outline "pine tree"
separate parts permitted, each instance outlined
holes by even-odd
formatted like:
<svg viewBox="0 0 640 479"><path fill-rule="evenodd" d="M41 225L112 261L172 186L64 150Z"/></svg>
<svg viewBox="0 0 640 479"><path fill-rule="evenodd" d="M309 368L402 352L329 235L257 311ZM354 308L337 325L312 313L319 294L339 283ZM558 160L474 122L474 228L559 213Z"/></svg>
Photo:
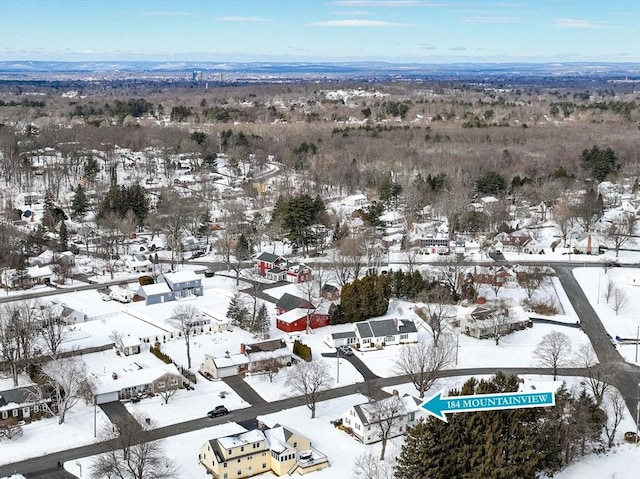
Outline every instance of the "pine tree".
<svg viewBox="0 0 640 479"><path fill-rule="evenodd" d="M558 469L560 462L560 435L557 421L549 416L547 408L528 408L524 409L486 411L470 413L449 414L447 424L433 417L411 429L400 455L396 472L397 478L427 477L431 479L448 479L454 477L473 479L509 479L517 477L536 477L541 471L552 472ZM518 391L519 378L498 373L493 379L478 381L472 378L465 383L460 391L450 391L448 396L486 394Z"/></svg>
<svg viewBox="0 0 640 479"><path fill-rule="evenodd" d="M81 220L85 215L88 210L89 206L88 201L84 187L80 183L76 188L74 197L70 208L71 210L71 216L75 219Z"/></svg>
<svg viewBox="0 0 640 479"><path fill-rule="evenodd" d="M59 234L59 247L60 251L67 251L68 249L68 240L69 238L67 226L65 221L62 221L60 225Z"/></svg>
<svg viewBox="0 0 640 479"><path fill-rule="evenodd" d="M231 299L227 312L227 317L239 325L243 326L246 320L247 316L247 311L242 304L242 301L239 293L236 292Z"/></svg>
<svg viewBox="0 0 640 479"><path fill-rule="evenodd" d="M260 333L263 339L267 339L269 337L270 327L271 326L267 309L266 305L263 303L258 311L256 318L256 322Z"/></svg>

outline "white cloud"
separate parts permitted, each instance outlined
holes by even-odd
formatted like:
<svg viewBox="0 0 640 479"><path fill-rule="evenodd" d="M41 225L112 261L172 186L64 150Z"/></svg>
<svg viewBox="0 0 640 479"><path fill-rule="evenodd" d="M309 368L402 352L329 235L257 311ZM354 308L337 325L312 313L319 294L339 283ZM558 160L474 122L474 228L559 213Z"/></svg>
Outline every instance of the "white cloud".
<svg viewBox="0 0 640 479"><path fill-rule="evenodd" d="M572 28L583 29L602 28L606 28L611 26L604 22L577 19L564 18L558 19L553 23L556 28Z"/></svg>
<svg viewBox="0 0 640 479"><path fill-rule="evenodd" d="M437 49L432 45L427 43L422 43L418 45L420 49L425 50L433 50Z"/></svg>
<svg viewBox="0 0 640 479"><path fill-rule="evenodd" d="M269 21L268 19L259 17L253 17L231 16L225 16L223 17L217 17L216 20L226 22L253 22L251 23L260 22L265 22Z"/></svg>
<svg viewBox="0 0 640 479"><path fill-rule="evenodd" d="M343 27L401 27L408 26L408 24L371 20L352 19L348 20L338 20L314 22L309 25L316 26Z"/></svg>

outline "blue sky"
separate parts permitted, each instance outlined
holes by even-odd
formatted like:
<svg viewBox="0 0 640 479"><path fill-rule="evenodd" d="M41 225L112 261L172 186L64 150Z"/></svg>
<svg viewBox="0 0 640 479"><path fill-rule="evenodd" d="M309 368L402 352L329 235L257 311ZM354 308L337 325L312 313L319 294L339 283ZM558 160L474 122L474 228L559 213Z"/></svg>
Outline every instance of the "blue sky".
<svg viewBox="0 0 640 479"><path fill-rule="evenodd" d="M440 62L575 61L640 61L640 0L356 0L17 0L0 0L0 60L105 60L282 61L374 61L436 63Z"/></svg>

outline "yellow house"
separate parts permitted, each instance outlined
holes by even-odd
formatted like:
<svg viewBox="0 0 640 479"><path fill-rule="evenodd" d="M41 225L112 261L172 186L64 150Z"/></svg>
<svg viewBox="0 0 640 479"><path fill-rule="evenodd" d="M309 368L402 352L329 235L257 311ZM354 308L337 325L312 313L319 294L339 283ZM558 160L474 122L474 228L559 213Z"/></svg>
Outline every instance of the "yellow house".
<svg viewBox="0 0 640 479"><path fill-rule="evenodd" d="M271 429L247 431L234 435L208 440L200 449L200 461L215 479L240 479L270 471L279 476L296 472L302 474L322 469L330 465L326 456L313 448L309 439L287 427L277 426Z"/></svg>

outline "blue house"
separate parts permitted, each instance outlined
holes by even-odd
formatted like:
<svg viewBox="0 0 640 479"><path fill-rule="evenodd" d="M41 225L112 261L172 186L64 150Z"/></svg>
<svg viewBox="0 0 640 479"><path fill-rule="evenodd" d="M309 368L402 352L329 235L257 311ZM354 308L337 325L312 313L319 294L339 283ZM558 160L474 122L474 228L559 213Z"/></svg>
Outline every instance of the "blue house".
<svg viewBox="0 0 640 479"><path fill-rule="evenodd" d="M181 271L173 273L165 273L158 278L158 283L139 287L137 294L145 299L145 304L157 304L177 300L191 296L202 296L203 292L202 281L201 277L192 271Z"/></svg>

